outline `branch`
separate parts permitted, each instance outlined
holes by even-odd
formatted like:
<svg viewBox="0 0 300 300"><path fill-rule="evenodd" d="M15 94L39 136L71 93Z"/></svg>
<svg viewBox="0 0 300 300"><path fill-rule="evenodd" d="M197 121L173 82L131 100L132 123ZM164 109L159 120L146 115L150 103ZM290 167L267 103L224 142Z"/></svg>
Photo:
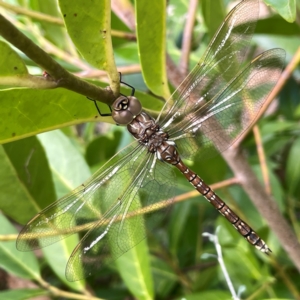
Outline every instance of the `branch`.
<svg viewBox="0 0 300 300"><path fill-rule="evenodd" d="M24 15L30 17L30 18L46 22L53 24L60 25L64 25L64 23L62 19L46 14L39 12L27 9L20 6L17 6L6 3L1 0L0 3L0 7L3 7L9 10L18 14Z"/></svg>
<svg viewBox="0 0 300 300"><path fill-rule="evenodd" d="M65 291L57 288L55 286L51 285L42 279L43 278L37 277L39 278L35 278L38 283L45 289L49 291L53 296L68 299L88 300L103 300L102 298L94 297L89 293L86 293L86 295L83 295Z"/></svg>
<svg viewBox="0 0 300 300"><path fill-rule="evenodd" d="M111 90L109 89L103 89L92 84L84 81L70 73L54 60L43 50L35 44L0 14L0 35L25 54L33 61L49 74L56 83L56 87L62 87L73 91L88 97L102 102L109 105L115 98Z"/></svg>

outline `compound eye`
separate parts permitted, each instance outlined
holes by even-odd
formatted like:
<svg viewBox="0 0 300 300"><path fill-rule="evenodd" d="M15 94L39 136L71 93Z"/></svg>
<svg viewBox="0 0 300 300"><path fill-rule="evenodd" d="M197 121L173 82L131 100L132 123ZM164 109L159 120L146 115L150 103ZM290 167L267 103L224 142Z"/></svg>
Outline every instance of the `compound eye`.
<svg viewBox="0 0 300 300"><path fill-rule="evenodd" d="M132 121L137 115L141 113L142 109L142 107L139 101L136 97L130 96L127 97L123 96L119 96L114 102L112 106L112 116L114 120L117 124L124 125L126 125L132 122Z"/></svg>

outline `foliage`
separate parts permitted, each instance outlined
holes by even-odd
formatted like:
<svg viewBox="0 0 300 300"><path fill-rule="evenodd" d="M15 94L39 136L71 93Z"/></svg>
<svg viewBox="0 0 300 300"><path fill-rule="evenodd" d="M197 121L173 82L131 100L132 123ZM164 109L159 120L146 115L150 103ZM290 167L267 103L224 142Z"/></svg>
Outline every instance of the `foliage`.
<svg viewBox="0 0 300 300"><path fill-rule="evenodd" d="M93 103L83 95L97 97L97 88L104 95L109 93L102 88L109 84L97 69L107 70L109 83L113 91L118 91L118 74L115 67L123 67L122 80L136 88L136 95L147 110L157 114L162 106L161 98L167 98L174 87L167 84L165 47L176 64L180 59L183 30L189 5L188 0L165 1L136 1L137 39L128 33L132 23L123 21L121 11L133 12L134 8L130 1L115 1L111 14L109 1L76 0L72 6L68 0L50 0L12 1L0 4L0 12L35 43L48 52L62 67L97 87L56 84L57 65L39 78L43 71L43 60L33 48L30 59L4 39L0 40L0 138L1 142L0 155L0 267L12 276L36 282L39 289L24 289L0 292L2 299L30 299L43 293L73 299L88 299L91 291L95 298L124 299L132 296L137 299L231 299L224 275L215 256L204 257L206 253L215 254L214 244L202 236L203 232L214 232L220 224L218 234L226 267L235 288L246 287L241 297L251 299L293 299L300 296L300 278L297 269L284 251L276 236L263 220L241 187L225 187L217 192L266 239L275 254L269 259L247 244L238 234L202 197L188 198L174 206L163 227L124 255L114 264L84 281L68 282L65 277L65 266L79 238L76 234L42 250L42 255L20 252L15 249L16 224L23 225L43 208L79 185L121 148L132 140L124 129L113 125L111 117L100 117ZM272 110L259 123L266 159L264 167L268 169L272 194L284 215L300 238L299 207L300 166L298 156L300 152L299 120L300 112L299 68L283 88ZM252 53L258 53L277 46L287 50L287 64L299 48L299 23L292 23L296 15L296 2L291 0L274 1L264 0L276 12L258 22ZM197 10L189 66L195 65L205 50L212 35L226 15L228 1L202 0ZM193 162L193 168L206 182L213 183L232 177L232 173L220 156L210 160ZM258 177L262 178L254 137L250 134L243 144L248 160ZM181 195L191 190L190 185L179 176L176 194ZM110 103L99 96L101 111L110 111L105 103ZM140 63L139 71L131 75L130 67ZM131 94L130 87L121 87L122 94ZM17 7L23 9L18 15Z"/></svg>

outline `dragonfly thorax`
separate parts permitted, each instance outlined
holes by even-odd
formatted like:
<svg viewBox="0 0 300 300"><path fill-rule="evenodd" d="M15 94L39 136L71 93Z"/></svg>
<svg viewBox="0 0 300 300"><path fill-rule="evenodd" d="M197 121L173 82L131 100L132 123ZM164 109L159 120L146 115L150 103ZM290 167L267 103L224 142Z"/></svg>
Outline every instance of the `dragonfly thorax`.
<svg viewBox="0 0 300 300"><path fill-rule="evenodd" d="M140 114L133 119L131 123L127 125L128 131L132 134L134 138L138 140L140 144L142 144L147 147L149 152L153 153L157 152L157 149L161 146L163 142L168 140L169 137L168 134L162 131L159 126L151 116L145 112L141 112Z"/></svg>

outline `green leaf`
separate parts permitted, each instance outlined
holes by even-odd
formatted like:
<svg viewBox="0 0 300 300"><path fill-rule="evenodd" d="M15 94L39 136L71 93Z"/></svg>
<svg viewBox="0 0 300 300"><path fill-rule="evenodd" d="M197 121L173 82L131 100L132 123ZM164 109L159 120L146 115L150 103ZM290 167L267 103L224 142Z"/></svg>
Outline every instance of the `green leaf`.
<svg viewBox="0 0 300 300"><path fill-rule="evenodd" d="M87 179L91 176L89 168L83 157L78 150L64 134L61 131L57 130L38 135L38 138L45 150L49 163L51 169L56 190L56 192L59 198L63 196L67 193L74 189L81 184Z"/></svg>
<svg viewBox="0 0 300 300"><path fill-rule="evenodd" d="M254 252L245 250L239 247L234 247L230 248L226 248L222 249L224 262L228 273L232 282L237 286L245 285L248 293L254 292L260 287L268 282L268 275L267 277L268 270L266 267L262 267L261 262L256 256ZM223 274L218 275L226 285L226 280ZM264 255L265 260L267 255Z"/></svg>
<svg viewBox="0 0 300 300"><path fill-rule="evenodd" d="M208 32L211 39L215 33L225 17L226 14L223 0L217 0L213 1L207 0L203 0L205 1L201 1L201 5L203 17L206 25L208 29Z"/></svg>
<svg viewBox="0 0 300 300"><path fill-rule="evenodd" d="M99 167L105 163L111 158L112 154L117 152L121 137L122 137L122 132L119 130L114 130L114 131L108 134L104 135L102 135L96 138L87 146L86 153L86 157L87 161L90 166L95 166ZM105 145L105 147L102 146Z"/></svg>
<svg viewBox="0 0 300 300"><path fill-rule="evenodd" d="M60 130L44 133L39 135L38 138L44 147L52 172L57 194L59 198L78 186L90 176L90 171L83 157L75 146L71 142ZM74 290L84 290L84 281L70 282L65 279L65 269L69 258L73 250L79 241L78 235L75 234L61 241L43 249L44 254L49 264L62 281Z"/></svg>
<svg viewBox="0 0 300 300"><path fill-rule="evenodd" d="M28 74L28 72L26 66L23 61L20 57L6 42L0 41L0 54L1 52L0 61L0 76L15 75L21 75ZM0 79L1 81L1 76Z"/></svg>
<svg viewBox="0 0 300 300"><path fill-rule="evenodd" d="M131 249L116 260L116 264L120 274L123 280L128 288L134 296L138 299L153 299L153 284L151 276L150 267L150 262L148 248L146 240L144 240L136 246ZM144 230L141 227L140 230Z"/></svg>
<svg viewBox="0 0 300 300"><path fill-rule="evenodd" d="M99 118L93 102L78 94L64 89L48 90L20 89L13 89L11 90L4 90L0 91L0 103L1 107L0 114L0 143L5 143L40 133L69 125L82 123L86 121L91 121Z"/></svg>
<svg viewBox="0 0 300 300"><path fill-rule="evenodd" d="M178 279L177 275L172 269L163 259L159 259L158 257L152 256L151 259L152 270L154 282L155 289L157 298L166 299L178 281Z"/></svg>
<svg viewBox="0 0 300 300"><path fill-rule="evenodd" d="M257 23L257 24L255 32L257 34L280 35L287 37L292 36L296 36L296 38L299 34L299 26L295 23L289 23L284 20L284 19L277 15L275 15L268 18L262 19L260 19Z"/></svg>
<svg viewBox="0 0 300 300"><path fill-rule="evenodd" d="M4 90L0 91L0 103L1 107L0 114L0 143L5 143L13 141L40 133L71 125L79 124L90 121L114 122L111 117L103 117L99 116L94 103L83 96L65 89L46 90L26 89L20 88L16 89ZM144 106L154 111L159 110L162 106L162 102L155 98L137 91L136 95L141 101ZM108 111L108 106L98 102L101 111ZM130 93L129 89L124 89L126 96Z"/></svg>
<svg viewBox="0 0 300 300"><path fill-rule="evenodd" d="M20 300L35 299L36 297L45 295L45 297L48 293L48 291L40 289L34 289L30 288L32 289L17 289L4 291L0 292L0 297L1 299L10 300Z"/></svg>
<svg viewBox="0 0 300 300"><path fill-rule="evenodd" d="M68 40L68 36L63 26L60 26L56 24L52 24L49 22L38 21L34 20L37 24L38 22L44 37L45 38L61 49L67 51L70 44ZM29 1L30 9L38 11L57 18L61 19L61 14L60 14L58 5L56 0L38 0L34 1Z"/></svg>
<svg viewBox="0 0 300 300"><path fill-rule="evenodd" d="M269 162L267 166L268 170L268 174L272 192L272 196L273 196L281 212L284 213L286 209L286 206L284 200L285 195L284 194L283 188L278 178L270 166L271 165ZM258 179L262 184L263 182L262 169L260 165L253 165L253 169ZM251 218L251 214L247 214L249 218ZM257 224L259 223L253 222L253 224Z"/></svg>
<svg viewBox="0 0 300 300"><path fill-rule="evenodd" d="M66 279L65 272L67 263L72 252L78 243L79 239L77 234L73 234L75 235L70 236L65 239L47 247L43 248L43 253L49 265L55 273L60 279L66 285L72 289L77 291L81 291L85 290L85 281L83 280L71 282Z"/></svg>
<svg viewBox="0 0 300 300"><path fill-rule="evenodd" d="M299 137L294 141L289 153L287 161L286 178L286 183L288 187L288 190L290 194L296 196L298 199L298 197L300 190L300 162L299 158L300 148L300 139Z"/></svg>
<svg viewBox="0 0 300 300"><path fill-rule="evenodd" d="M55 194L51 175L45 153L42 147L36 137L29 138L6 144L3 146L1 164L2 177L1 184L0 205L1 209L9 216L21 224L25 223L43 208L52 203L55 199Z"/></svg>
<svg viewBox="0 0 300 300"><path fill-rule="evenodd" d="M39 268L37 260L33 253L31 252L24 253L17 250L15 245L15 241L0 241L0 266L8 272L13 274L22 278L38 279L40 276ZM15 234L17 233L16 229L9 222L4 215L0 214L0 235Z"/></svg>
<svg viewBox="0 0 300 300"><path fill-rule="evenodd" d="M191 201L186 201L186 202L175 204L177 205L173 208L171 216L172 216L169 228L170 242L170 251L174 256L177 252L179 247L180 249L181 247L182 235L186 232L185 230L186 222L188 222L188 216L190 212L191 206Z"/></svg>
<svg viewBox="0 0 300 300"><path fill-rule="evenodd" d="M97 1L89 0L77 0L70 5L70 0L59 0L60 8L69 34L72 40L84 58L92 65L99 69L110 71L115 69L111 39L110 28L110 17L111 13L110 8L110 1L108 0Z"/></svg>
<svg viewBox="0 0 300 300"><path fill-rule="evenodd" d="M197 293L195 293L190 295L186 295L185 294L184 299L189 300L197 300L201 299L210 300L220 300L220 299L224 300L228 300L232 299L232 295L228 292L221 291L217 290L210 290L212 291L208 291ZM178 300L184 298L180 297L182 298L177 298Z"/></svg>
<svg viewBox="0 0 300 300"><path fill-rule="evenodd" d="M170 95L168 87L165 65L166 65L166 53L165 49L166 41L165 42L166 34L166 29L165 25L166 21L166 2L162 0L156 1L147 1L136 1L135 5L137 24L137 37L140 60L143 76L146 84L153 93L166 99Z"/></svg>
<svg viewBox="0 0 300 300"><path fill-rule="evenodd" d="M287 21L291 23L295 21L296 17L296 1L294 0L264 0L265 3L273 8Z"/></svg>

